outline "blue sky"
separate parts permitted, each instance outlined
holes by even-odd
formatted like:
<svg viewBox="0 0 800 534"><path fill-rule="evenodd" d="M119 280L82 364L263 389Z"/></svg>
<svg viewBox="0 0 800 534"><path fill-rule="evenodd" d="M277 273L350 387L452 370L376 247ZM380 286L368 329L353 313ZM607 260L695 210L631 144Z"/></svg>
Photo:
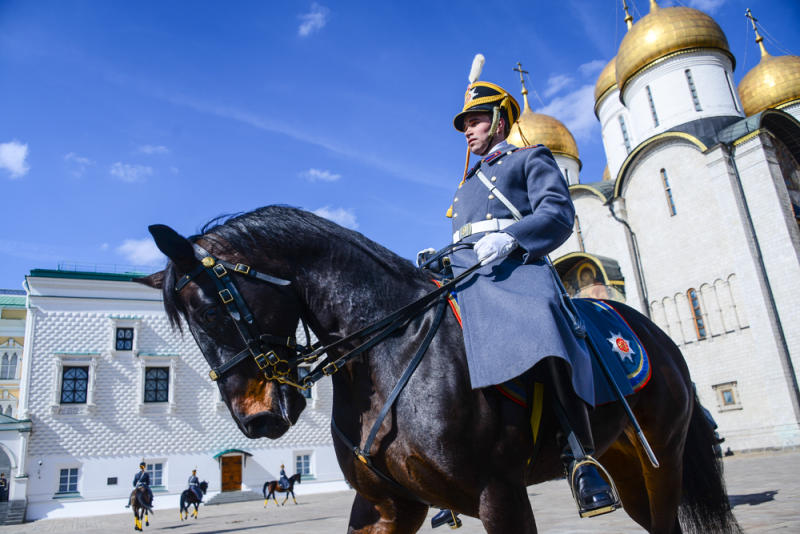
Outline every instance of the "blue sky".
<svg viewBox="0 0 800 534"><path fill-rule="evenodd" d="M441 247L449 240L450 222L443 216L460 177L465 151L463 137L452 128L452 116L459 111L473 55L480 52L487 58L481 79L499 83L519 97L518 60L530 73L531 107L564 121L576 137L583 162L582 182L600 180L605 163L598 123L593 113L593 87L600 69L616 52L625 30L620 0L563 0L556 2L330 2L26 1L0 0L0 187L4 215L0 227L0 288L18 288L32 268L56 268L59 264L135 266L141 271L156 270L165 264L145 230L150 223L166 223L188 236L211 218L280 202L314 211L361 232L407 258L426 246ZM750 6L767 32L766 46L773 55L800 54L800 1L684 0L659 3L689 5L711 13L725 32L737 61L736 83L760 58L743 11ZM636 21L649 11L649 0L629 0Z"/></svg>

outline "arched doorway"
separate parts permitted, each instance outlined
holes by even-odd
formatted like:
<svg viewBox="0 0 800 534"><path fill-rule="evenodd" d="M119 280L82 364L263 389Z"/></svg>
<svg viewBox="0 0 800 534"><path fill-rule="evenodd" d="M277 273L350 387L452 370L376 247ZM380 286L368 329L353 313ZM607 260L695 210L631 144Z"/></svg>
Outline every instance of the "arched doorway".
<svg viewBox="0 0 800 534"><path fill-rule="evenodd" d="M574 252L556 259L553 263L565 288L572 297L583 297L607 299L625 302L625 285L621 270L617 261L611 258L580 252Z"/></svg>

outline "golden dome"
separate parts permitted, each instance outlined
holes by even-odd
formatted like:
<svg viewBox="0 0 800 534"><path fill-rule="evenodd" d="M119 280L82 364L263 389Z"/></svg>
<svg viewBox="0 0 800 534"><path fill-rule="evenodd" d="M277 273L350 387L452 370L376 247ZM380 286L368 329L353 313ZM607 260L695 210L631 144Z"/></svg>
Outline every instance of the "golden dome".
<svg viewBox="0 0 800 534"><path fill-rule="evenodd" d="M650 13L635 23L622 40L616 59L616 80L621 92L629 80L639 72L659 60L677 53L698 49L716 49L725 53L735 65L735 60L729 49L726 37L719 25L709 16L698 10L686 7L677 7L659 8L655 0L651 0L651 8Z"/></svg>
<svg viewBox="0 0 800 534"><path fill-rule="evenodd" d="M616 77L616 56L602 69L595 86L594 96L595 98L595 105L597 105L604 96L611 90L617 86Z"/></svg>
<svg viewBox="0 0 800 534"><path fill-rule="evenodd" d="M751 19L756 37L756 41L761 51L761 61L745 75L739 84L738 89L739 96L746 116L750 116L769 108L775 108L792 101L800 99L800 57L788 55L774 57L767 52L763 44L763 37L759 34L755 19L748 8L747 17Z"/></svg>
<svg viewBox="0 0 800 534"><path fill-rule="evenodd" d="M603 172L602 177L602 181L609 181L611 180L609 166L608 168L608 164L607 164Z"/></svg>
<svg viewBox="0 0 800 534"><path fill-rule="evenodd" d="M521 147L537 144L545 145L555 155L563 155L576 160L580 163L578 148L574 138L565 125L558 120L548 115L533 112L528 105L526 97L524 110L512 127L507 139L509 143Z"/></svg>

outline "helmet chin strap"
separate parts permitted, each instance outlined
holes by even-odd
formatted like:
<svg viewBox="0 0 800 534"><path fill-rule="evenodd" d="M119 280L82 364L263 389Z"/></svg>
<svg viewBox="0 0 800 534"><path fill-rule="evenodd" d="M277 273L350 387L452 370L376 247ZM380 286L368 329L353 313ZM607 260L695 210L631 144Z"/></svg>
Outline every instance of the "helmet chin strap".
<svg viewBox="0 0 800 534"><path fill-rule="evenodd" d="M494 106L493 109L492 120L489 132L489 137L492 138L496 135L499 124L500 114L500 106Z"/></svg>

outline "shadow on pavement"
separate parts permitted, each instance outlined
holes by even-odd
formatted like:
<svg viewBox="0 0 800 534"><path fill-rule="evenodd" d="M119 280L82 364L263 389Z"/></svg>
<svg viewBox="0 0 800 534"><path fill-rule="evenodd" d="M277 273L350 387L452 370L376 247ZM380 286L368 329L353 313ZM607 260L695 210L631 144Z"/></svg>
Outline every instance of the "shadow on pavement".
<svg viewBox="0 0 800 534"><path fill-rule="evenodd" d="M773 501L775 496L778 492L778 490L772 490L763 492L750 494L736 495L729 495L729 501L732 509L736 506L746 504L752 506L758 505L766 502Z"/></svg>

